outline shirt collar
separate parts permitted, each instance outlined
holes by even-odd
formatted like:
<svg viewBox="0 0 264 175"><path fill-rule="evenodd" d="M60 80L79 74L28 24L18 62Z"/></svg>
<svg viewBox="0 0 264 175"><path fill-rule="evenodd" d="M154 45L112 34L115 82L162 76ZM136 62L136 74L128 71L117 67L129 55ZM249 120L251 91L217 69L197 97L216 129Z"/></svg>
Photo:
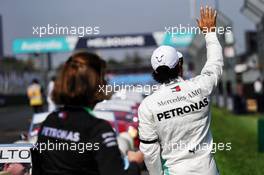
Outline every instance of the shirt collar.
<svg viewBox="0 0 264 175"><path fill-rule="evenodd" d="M182 77L178 77L178 78L172 80L168 83L164 83L160 85L160 88L162 88L170 85L176 83L184 81L184 79Z"/></svg>

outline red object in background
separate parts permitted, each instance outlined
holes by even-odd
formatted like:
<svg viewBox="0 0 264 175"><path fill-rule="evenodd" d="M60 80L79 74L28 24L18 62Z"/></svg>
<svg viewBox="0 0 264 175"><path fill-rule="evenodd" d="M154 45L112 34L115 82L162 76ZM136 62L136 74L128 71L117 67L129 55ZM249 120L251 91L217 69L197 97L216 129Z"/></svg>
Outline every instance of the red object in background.
<svg viewBox="0 0 264 175"><path fill-rule="evenodd" d="M115 118L118 120L122 120L129 121L129 119L127 119L127 115L130 114L128 112L120 111L114 111Z"/></svg>
<svg viewBox="0 0 264 175"><path fill-rule="evenodd" d="M139 148L140 143L138 135L134 140L134 144L135 148Z"/></svg>
<svg viewBox="0 0 264 175"><path fill-rule="evenodd" d="M138 130L138 120L134 121L135 116L137 118L138 118L137 113L132 113L121 111L114 111L114 114L117 121L118 128L115 127L115 122L110 122L111 126L116 129L118 129L119 134L120 133L124 132L128 132L130 126L131 126L137 130ZM137 148L139 148L139 139L137 134L137 137L134 138L134 146Z"/></svg>
<svg viewBox="0 0 264 175"><path fill-rule="evenodd" d="M136 120L135 122L133 118L135 117L138 118L137 114L133 113L126 112L120 111L114 111L114 113L116 120L120 121L124 121L128 123L129 126L132 126L136 128L137 130L138 126L138 121Z"/></svg>
<svg viewBox="0 0 264 175"><path fill-rule="evenodd" d="M42 127L37 127L39 128L36 128L32 131L38 133L39 133L39 132L41 128Z"/></svg>
<svg viewBox="0 0 264 175"><path fill-rule="evenodd" d="M115 123L111 121L108 122L111 124L112 128L117 129L119 130L116 132L122 133L123 132L127 132L127 130L129 126L125 121L118 121L117 123L118 127L117 125L118 128L115 128Z"/></svg>

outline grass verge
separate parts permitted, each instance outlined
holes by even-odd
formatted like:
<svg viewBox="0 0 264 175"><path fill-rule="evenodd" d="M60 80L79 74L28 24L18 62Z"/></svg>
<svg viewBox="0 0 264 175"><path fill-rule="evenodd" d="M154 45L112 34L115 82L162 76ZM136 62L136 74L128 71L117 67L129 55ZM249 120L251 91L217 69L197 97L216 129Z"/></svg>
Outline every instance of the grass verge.
<svg viewBox="0 0 264 175"><path fill-rule="evenodd" d="M264 153L258 153L257 128L257 123L259 116L257 115L249 115L237 116L225 110L213 107L212 112L212 131L215 143L226 143L230 142L232 147L231 151L217 151L215 155L218 167L222 175L264 175Z"/></svg>

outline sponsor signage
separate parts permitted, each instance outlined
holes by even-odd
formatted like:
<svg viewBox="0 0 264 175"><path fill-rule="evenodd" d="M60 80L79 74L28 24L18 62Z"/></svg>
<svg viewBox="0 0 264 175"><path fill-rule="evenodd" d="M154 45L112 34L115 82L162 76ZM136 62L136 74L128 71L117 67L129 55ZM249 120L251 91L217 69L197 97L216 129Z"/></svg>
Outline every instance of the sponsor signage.
<svg viewBox="0 0 264 175"><path fill-rule="evenodd" d="M162 45L168 45L174 47L188 47L191 43L193 39L194 35L195 36L193 33L166 33L165 32L163 41Z"/></svg>
<svg viewBox="0 0 264 175"><path fill-rule="evenodd" d="M74 50L76 43L78 39L77 37L56 37L52 38L34 38L20 39L16 39L13 43L12 49L14 54L19 54L38 53L59 52L69 52L73 50Z"/></svg>
<svg viewBox="0 0 264 175"><path fill-rule="evenodd" d="M74 50L83 49L108 49L123 48L152 47L156 47L162 45L169 45L175 47L187 47L191 42L193 38L194 34L172 34L164 32L155 32L151 33L141 34L115 35L95 36L89 37L85 37L79 38L75 36L64 37L42 38L36 38L18 39L14 40L12 49L14 54L44 53L69 52Z"/></svg>
<svg viewBox="0 0 264 175"><path fill-rule="evenodd" d="M77 44L76 49L106 49L121 48L140 47L144 47L157 46L157 44L155 40L152 35L153 34L136 34L132 35L114 35L104 36L92 37L80 38Z"/></svg>
<svg viewBox="0 0 264 175"><path fill-rule="evenodd" d="M30 144L0 144L0 163L31 163L31 159L30 148L33 146Z"/></svg>
<svg viewBox="0 0 264 175"><path fill-rule="evenodd" d="M146 34L122 35L117 35L101 36L82 38L80 38L77 44L76 49L107 49L120 48L141 47L154 47L162 45L169 45L175 47L185 47L189 46L192 41L194 34L189 33L183 34L174 34L162 32L156 32L152 33Z"/></svg>

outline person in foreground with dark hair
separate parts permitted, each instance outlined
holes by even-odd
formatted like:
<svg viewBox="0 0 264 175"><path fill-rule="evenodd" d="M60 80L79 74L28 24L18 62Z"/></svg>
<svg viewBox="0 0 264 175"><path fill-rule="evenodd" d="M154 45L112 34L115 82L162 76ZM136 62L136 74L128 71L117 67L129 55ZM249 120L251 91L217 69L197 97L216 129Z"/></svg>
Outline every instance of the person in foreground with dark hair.
<svg viewBox="0 0 264 175"><path fill-rule="evenodd" d="M216 11L213 11L211 7L206 7L206 9L201 8L201 18L197 23L205 35L207 51L207 61L201 72L201 74L189 80L182 80L183 67L182 69L183 58L179 58L179 53L173 47L167 46L161 46L154 51L151 59L151 63L154 70L153 75L154 79L163 85L151 95L144 99L139 108L139 127L140 149L144 155L145 163L150 175L219 175L212 153L213 141L210 129L210 105L213 92L217 85L219 78L221 77L223 64L222 48L219 42L215 31L216 27Z"/></svg>
<svg viewBox="0 0 264 175"><path fill-rule="evenodd" d="M59 108L54 112L49 115L42 125L39 132L37 144L32 149L32 175L112 175L137 175L141 173L137 164L143 162L143 154L139 152L128 152L128 159L123 159L118 147L115 133L109 123L103 120L96 118L92 111L94 106L105 98L104 92L98 91L99 87L105 84L104 75L106 63L96 55L91 53L81 52L73 55L69 59L65 64L55 82L54 90L52 92L52 99Z"/></svg>

